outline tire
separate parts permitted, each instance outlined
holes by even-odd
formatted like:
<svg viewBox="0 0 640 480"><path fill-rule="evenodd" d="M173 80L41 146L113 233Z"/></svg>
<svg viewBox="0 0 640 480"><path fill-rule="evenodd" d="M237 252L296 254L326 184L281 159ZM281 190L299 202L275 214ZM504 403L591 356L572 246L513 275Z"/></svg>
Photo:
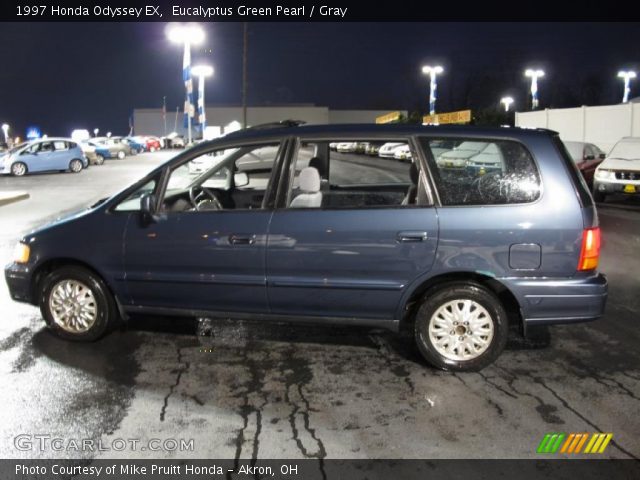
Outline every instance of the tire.
<svg viewBox="0 0 640 480"><path fill-rule="evenodd" d="M423 357L431 364L440 369L457 372L480 370L493 362L505 348L507 341L509 328L507 315L500 301L493 293L475 282L453 282L431 289L424 297L416 315L414 330L415 341ZM438 339L444 343L439 346L435 343ZM470 314L463 313L468 306ZM461 347L457 345L461 341L466 343ZM470 328L478 328L475 334ZM452 349L449 342L455 342Z"/></svg>
<svg viewBox="0 0 640 480"><path fill-rule="evenodd" d="M114 298L102 280L92 272L82 267L70 266L57 269L47 275L39 285L39 305L43 316L49 328L58 336L67 340L93 342L101 337L115 325L118 318L117 309ZM68 288L75 292L85 300L87 309L84 316L80 317L76 314L71 318L62 310L66 307L78 308L79 304L72 299L66 300L65 294ZM86 323L78 323L78 319Z"/></svg>
<svg viewBox="0 0 640 480"><path fill-rule="evenodd" d="M70 161L69 166L69 171L73 173L78 173L82 171L84 167L84 166L81 160L77 159L74 159Z"/></svg>
<svg viewBox="0 0 640 480"><path fill-rule="evenodd" d="M597 190L594 185L592 192L593 199L596 203L600 203L604 202L606 198L606 194L605 193L598 190Z"/></svg>
<svg viewBox="0 0 640 480"><path fill-rule="evenodd" d="M121 160L125 158L126 155L124 151L123 152L122 150L117 153L117 158Z"/></svg>
<svg viewBox="0 0 640 480"><path fill-rule="evenodd" d="M99 155L96 155L95 165L97 165L99 166L104 164L105 160L104 156L97 154Z"/></svg>
<svg viewBox="0 0 640 480"><path fill-rule="evenodd" d="M12 175L17 176L24 176L28 171L28 169L25 163L21 162L17 162L13 164L12 163L11 170Z"/></svg>

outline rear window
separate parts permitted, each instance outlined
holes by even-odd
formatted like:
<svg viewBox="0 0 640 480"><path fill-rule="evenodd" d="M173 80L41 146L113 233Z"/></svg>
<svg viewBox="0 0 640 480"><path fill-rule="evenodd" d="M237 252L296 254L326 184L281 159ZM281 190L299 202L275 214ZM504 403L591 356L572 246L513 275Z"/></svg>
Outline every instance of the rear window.
<svg viewBox="0 0 640 480"><path fill-rule="evenodd" d="M532 202L538 199L540 194L540 176L535 163L527 149L518 142L506 140L489 140L454 138L422 138L421 142L425 150L430 150L433 161L432 168L441 203L446 206L518 204Z"/></svg>
<svg viewBox="0 0 640 480"><path fill-rule="evenodd" d="M573 184L576 188L579 199L582 205L586 207L594 204L588 188L586 181L580 172L577 166L573 160L565 145L558 136L554 136L554 142L567 168Z"/></svg>

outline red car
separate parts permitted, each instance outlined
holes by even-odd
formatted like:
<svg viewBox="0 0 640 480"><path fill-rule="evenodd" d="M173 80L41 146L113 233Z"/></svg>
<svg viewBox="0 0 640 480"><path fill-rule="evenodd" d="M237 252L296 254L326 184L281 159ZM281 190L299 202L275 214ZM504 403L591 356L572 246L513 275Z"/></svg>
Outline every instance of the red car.
<svg viewBox="0 0 640 480"><path fill-rule="evenodd" d="M146 150L150 152L154 152L161 149L161 143L159 138L151 136L147 136L146 138L145 136L146 146Z"/></svg>
<svg viewBox="0 0 640 480"><path fill-rule="evenodd" d="M564 143L568 151L584 177L588 184L592 184L596 167L603 161L606 155L599 147L591 143L568 141L564 142Z"/></svg>

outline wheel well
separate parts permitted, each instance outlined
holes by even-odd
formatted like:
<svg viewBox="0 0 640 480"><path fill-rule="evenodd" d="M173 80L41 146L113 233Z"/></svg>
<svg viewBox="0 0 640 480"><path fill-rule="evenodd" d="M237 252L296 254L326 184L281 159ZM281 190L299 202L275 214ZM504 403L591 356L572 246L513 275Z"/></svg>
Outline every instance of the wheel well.
<svg viewBox="0 0 640 480"><path fill-rule="evenodd" d="M426 281L415 290L405 305L403 318L401 324L408 324L412 322L419 306L419 300L427 291L442 284L460 281L471 281L477 283L486 288L497 296L506 311L510 325L514 326L523 327L523 323L520 311L520 307L516 298L510 290L497 280L488 276L471 272L456 272L436 276L431 278Z"/></svg>
<svg viewBox="0 0 640 480"><path fill-rule="evenodd" d="M67 258L59 258L46 261L39 266L32 276L31 291L31 298L33 299L33 303L37 305L39 304L39 286L43 279L51 272L62 267L71 266L81 267L90 271L103 281L110 292L117 301L117 298L111 286L106 280L95 268L84 262L75 259Z"/></svg>

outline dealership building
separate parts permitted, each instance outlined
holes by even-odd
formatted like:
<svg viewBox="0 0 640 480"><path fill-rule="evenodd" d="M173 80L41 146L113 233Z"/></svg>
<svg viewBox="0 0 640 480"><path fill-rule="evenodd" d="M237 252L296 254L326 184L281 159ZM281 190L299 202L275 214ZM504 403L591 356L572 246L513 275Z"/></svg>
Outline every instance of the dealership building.
<svg viewBox="0 0 640 480"><path fill-rule="evenodd" d="M375 123L376 118L389 113L389 110L335 110L325 106L319 106L308 104L297 104L293 105L267 106L253 106L247 107L247 122L249 126L285 120L302 120L309 124L332 124ZM135 135L154 135L161 136L175 131L180 134L187 134L184 125L184 115L182 111L167 111L165 116L161 108L153 109L135 109L133 113L133 124ZM211 106L206 108L206 123L208 127L218 127L222 133L243 121L243 110L241 106ZM199 127L194 127L191 134L196 138L201 136ZM400 111L403 115L407 116L407 111Z"/></svg>

